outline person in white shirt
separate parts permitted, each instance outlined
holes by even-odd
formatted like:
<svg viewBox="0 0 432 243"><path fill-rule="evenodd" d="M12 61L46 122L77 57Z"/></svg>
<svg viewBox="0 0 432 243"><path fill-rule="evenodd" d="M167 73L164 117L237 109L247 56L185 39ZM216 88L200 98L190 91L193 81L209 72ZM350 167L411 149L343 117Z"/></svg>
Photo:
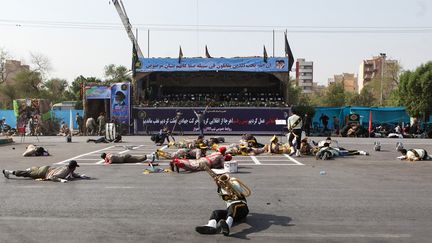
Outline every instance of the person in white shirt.
<svg viewBox="0 0 432 243"><path fill-rule="evenodd" d="M423 160L428 160L432 159L428 154L426 150L422 149L400 149L402 156L398 157L399 159L404 160L414 161Z"/></svg>
<svg viewBox="0 0 432 243"><path fill-rule="evenodd" d="M291 147L294 148L289 155L293 155L300 156L300 148L301 140L302 126L303 126L301 117L297 115L297 113L294 107L290 109L292 114L288 119L287 122L287 126L289 133L288 142ZM294 147L293 142L294 138L296 141L296 146Z"/></svg>

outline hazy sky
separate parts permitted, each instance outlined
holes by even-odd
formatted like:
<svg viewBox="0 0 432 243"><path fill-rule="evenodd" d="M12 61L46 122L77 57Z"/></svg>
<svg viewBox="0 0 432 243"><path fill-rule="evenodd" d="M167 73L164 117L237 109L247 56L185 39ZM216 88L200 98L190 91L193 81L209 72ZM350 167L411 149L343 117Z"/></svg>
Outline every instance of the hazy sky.
<svg viewBox="0 0 432 243"><path fill-rule="evenodd" d="M262 56L263 45L265 45L269 55L273 55L273 28L275 32L275 56L284 56L283 31L287 28L289 41L295 58L304 58L314 62L314 81L326 85L328 77L345 72L357 73L360 62L380 53L386 53L389 58L399 60L404 69L412 69L432 59L432 0L296 0L268 0L264 1L250 0L171 0L159 1L137 0L123 0L131 23L139 29L139 44L146 57L148 52L147 30L150 29L150 57L177 57L180 44L185 57L203 56L206 43L213 57ZM112 64L130 66L131 60L131 44L114 7L109 0L12 0L0 0L0 48L6 49L13 58L29 63L30 52L46 56L51 62L53 69L50 76L72 80L79 75L103 78L103 69L105 65Z"/></svg>

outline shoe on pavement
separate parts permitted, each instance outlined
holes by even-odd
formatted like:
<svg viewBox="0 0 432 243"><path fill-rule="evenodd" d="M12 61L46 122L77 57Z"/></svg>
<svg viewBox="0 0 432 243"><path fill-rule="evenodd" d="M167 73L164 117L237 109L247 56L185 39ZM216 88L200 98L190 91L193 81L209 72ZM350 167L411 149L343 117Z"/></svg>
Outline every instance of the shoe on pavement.
<svg viewBox="0 0 432 243"><path fill-rule="evenodd" d="M3 173L5 178L9 179L9 176L10 172L5 170L2 170Z"/></svg>
<svg viewBox="0 0 432 243"><path fill-rule="evenodd" d="M210 226L205 225L203 226L197 226L195 229L198 233L203 234L216 234L218 231L218 229Z"/></svg>
<svg viewBox="0 0 432 243"><path fill-rule="evenodd" d="M295 154L296 154L297 151L294 147L294 150L290 153L287 155L292 156Z"/></svg>
<svg viewBox="0 0 432 243"><path fill-rule="evenodd" d="M219 223L222 233L226 236L228 236L230 234L230 230L228 225L225 220L220 220Z"/></svg>
<svg viewBox="0 0 432 243"><path fill-rule="evenodd" d="M299 150L297 150L295 154L296 157L301 157L301 154Z"/></svg>

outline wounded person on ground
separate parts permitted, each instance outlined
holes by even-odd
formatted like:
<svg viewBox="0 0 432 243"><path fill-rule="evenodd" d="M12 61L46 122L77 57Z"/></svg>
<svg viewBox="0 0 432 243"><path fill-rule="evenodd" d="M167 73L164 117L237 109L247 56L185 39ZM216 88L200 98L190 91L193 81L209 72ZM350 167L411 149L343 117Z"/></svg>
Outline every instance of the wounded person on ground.
<svg viewBox="0 0 432 243"><path fill-rule="evenodd" d="M428 160L432 159L428 154L426 150L422 149L410 149L408 150L404 149L400 149L402 156L397 157L402 160L416 161L421 160Z"/></svg>
<svg viewBox="0 0 432 243"><path fill-rule="evenodd" d="M153 165L158 165L152 162L154 162L156 157L155 154L144 155L140 156L136 156L128 154L120 154L106 153L102 153L100 158L104 159L104 163L107 164L111 164L132 163L137 163L149 160L148 162Z"/></svg>
<svg viewBox="0 0 432 243"><path fill-rule="evenodd" d="M23 154L24 157L35 156L47 156L51 155L49 153L45 148L31 144L27 146L26 150Z"/></svg>
<svg viewBox="0 0 432 243"><path fill-rule="evenodd" d="M118 143L122 142L122 138L121 135L117 135L114 140L110 139L108 139L105 137L101 137L97 139L87 139L87 143L91 142L98 143L109 143L111 142Z"/></svg>

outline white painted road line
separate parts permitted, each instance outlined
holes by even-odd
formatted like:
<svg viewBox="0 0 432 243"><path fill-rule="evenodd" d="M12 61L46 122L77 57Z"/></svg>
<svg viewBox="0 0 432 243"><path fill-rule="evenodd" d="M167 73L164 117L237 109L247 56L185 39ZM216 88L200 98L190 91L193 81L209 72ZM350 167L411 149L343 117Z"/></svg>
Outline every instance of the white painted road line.
<svg viewBox="0 0 432 243"><path fill-rule="evenodd" d="M280 166L278 165L285 166L295 166L304 165L302 164L292 164L276 163L270 163L258 164L260 165L253 163L239 163L238 166L249 165L266 166Z"/></svg>
<svg viewBox="0 0 432 243"><path fill-rule="evenodd" d="M327 238L386 238L390 239L397 238L409 238L412 236L409 234L402 234L380 233L326 233L321 233L323 234L317 233L252 233L247 235L250 237L264 237L271 238L269 237L280 238L314 238L318 239Z"/></svg>
<svg viewBox="0 0 432 243"><path fill-rule="evenodd" d="M250 157L253 161L255 164L260 165L261 165L261 162L254 156L250 156Z"/></svg>
<svg viewBox="0 0 432 243"><path fill-rule="evenodd" d="M138 148L143 147L143 145L140 145L136 147L133 147L131 150L127 149L118 153L119 154L127 153L128 152L132 150L134 150ZM106 161L102 159L103 160L99 160L96 164L102 164Z"/></svg>
<svg viewBox="0 0 432 243"><path fill-rule="evenodd" d="M297 163L299 165L305 165L301 163L290 156L286 154L283 154L283 155L295 163Z"/></svg>
<svg viewBox="0 0 432 243"><path fill-rule="evenodd" d="M103 151L110 149L116 146L112 146L102 149L98 150L83 154L77 156L66 160L64 160L60 162L54 163L57 164L65 164L69 162L70 160L74 160L84 156L92 154Z"/></svg>

